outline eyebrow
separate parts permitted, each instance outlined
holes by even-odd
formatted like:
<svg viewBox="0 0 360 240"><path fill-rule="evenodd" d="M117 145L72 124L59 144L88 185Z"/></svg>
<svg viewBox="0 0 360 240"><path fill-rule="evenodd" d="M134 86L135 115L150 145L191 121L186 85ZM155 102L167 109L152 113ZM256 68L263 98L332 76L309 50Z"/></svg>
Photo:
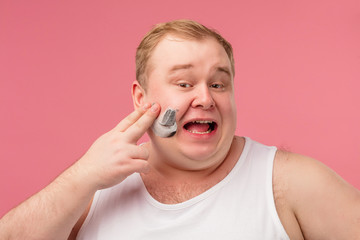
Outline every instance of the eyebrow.
<svg viewBox="0 0 360 240"><path fill-rule="evenodd" d="M226 73L229 77L231 77L231 73L229 68L227 67L217 67L216 70L218 72L222 72Z"/></svg>
<svg viewBox="0 0 360 240"><path fill-rule="evenodd" d="M175 72L179 70L184 70L192 68L194 66L191 64L178 64L180 65L176 65L172 67L169 71L169 73L171 73Z"/></svg>
<svg viewBox="0 0 360 240"><path fill-rule="evenodd" d="M186 70L191 68L194 66L191 64L178 64L180 65L176 65L172 67L169 71L169 73L173 73L180 70ZM231 77L231 73L229 68L225 66L226 67L215 67L216 72L222 72L226 74L230 77Z"/></svg>

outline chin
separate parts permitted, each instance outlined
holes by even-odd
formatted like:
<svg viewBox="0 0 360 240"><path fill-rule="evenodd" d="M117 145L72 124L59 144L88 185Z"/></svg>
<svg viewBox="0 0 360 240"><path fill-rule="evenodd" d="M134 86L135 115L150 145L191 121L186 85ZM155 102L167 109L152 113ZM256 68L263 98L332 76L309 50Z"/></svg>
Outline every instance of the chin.
<svg viewBox="0 0 360 240"><path fill-rule="evenodd" d="M216 157L221 155L221 153L220 148L216 145L208 145L210 144L205 145L197 144L192 144L194 145L180 147L180 151L183 156L193 162L198 162L199 164L202 162L206 162Z"/></svg>
<svg viewBox="0 0 360 240"><path fill-rule="evenodd" d="M211 138L199 139L190 139L190 142L187 137L179 136L177 132L173 137L167 138L161 138L150 133L150 137L154 147L159 150L163 153L163 157L168 158L168 160L181 169L192 170L200 170L205 169L212 166L220 161L225 158L230 147L232 142L233 137L229 138L225 138L220 136L220 131L216 135L214 134ZM227 135L231 135L230 133Z"/></svg>

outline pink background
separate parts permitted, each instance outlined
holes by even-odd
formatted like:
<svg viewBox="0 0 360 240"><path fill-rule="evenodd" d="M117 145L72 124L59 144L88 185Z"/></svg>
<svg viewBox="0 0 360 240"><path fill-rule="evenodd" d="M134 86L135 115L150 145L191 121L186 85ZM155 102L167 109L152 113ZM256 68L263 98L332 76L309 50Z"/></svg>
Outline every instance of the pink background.
<svg viewBox="0 0 360 240"><path fill-rule="evenodd" d="M360 110L360 2L356 0L308 0L304 1L272 0L235 1L223 0L219 2L186 0L180 1L159 0L155 1L124 0L94 1L20 1L0 0L0 192L0 216L17 204L42 188L81 156L98 136L110 129L133 109L130 92L130 87L135 75L134 55L137 44L154 23L188 17L218 30L232 43L235 50L236 70L236 96L238 107L238 134L247 136L269 145L275 145L316 158L333 169L354 186L360 189Z"/></svg>

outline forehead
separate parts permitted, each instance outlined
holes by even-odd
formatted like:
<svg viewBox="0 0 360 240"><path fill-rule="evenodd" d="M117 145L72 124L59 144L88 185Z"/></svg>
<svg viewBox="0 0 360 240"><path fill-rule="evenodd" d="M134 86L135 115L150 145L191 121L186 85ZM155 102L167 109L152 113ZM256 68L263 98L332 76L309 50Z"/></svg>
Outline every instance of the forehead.
<svg viewBox="0 0 360 240"><path fill-rule="evenodd" d="M167 74L175 69L192 69L204 71L204 72L219 68L230 74L231 64L227 54L222 45L215 39L211 37L206 37L202 39L188 39L172 35L166 35L157 45L154 49L149 59L147 75L149 76L153 74Z"/></svg>

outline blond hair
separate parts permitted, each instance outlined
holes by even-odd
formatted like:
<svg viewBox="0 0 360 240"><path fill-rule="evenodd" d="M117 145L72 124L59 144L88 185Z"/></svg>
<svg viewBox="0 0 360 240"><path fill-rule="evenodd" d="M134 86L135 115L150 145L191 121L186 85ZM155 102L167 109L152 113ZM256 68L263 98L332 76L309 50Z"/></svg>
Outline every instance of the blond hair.
<svg viewBox="0 0 360 240"><path fill-rule="evenodd" d="M203 39L207 37L211 37L215 39L222 45L226 52L229 58L231 65L231 70L233 74L235 73L234 64L233 52L231 44L227 41L219 34L215 31L217 30L210 29L201 24L191 20L177 20L155 25L144 37L138 47L136 53L136 78L142 87L146 90L146 74L148 66L148 61L154 49L157 45L167 34L171 34L188 39L192 39L199 40Z"/></svg>

